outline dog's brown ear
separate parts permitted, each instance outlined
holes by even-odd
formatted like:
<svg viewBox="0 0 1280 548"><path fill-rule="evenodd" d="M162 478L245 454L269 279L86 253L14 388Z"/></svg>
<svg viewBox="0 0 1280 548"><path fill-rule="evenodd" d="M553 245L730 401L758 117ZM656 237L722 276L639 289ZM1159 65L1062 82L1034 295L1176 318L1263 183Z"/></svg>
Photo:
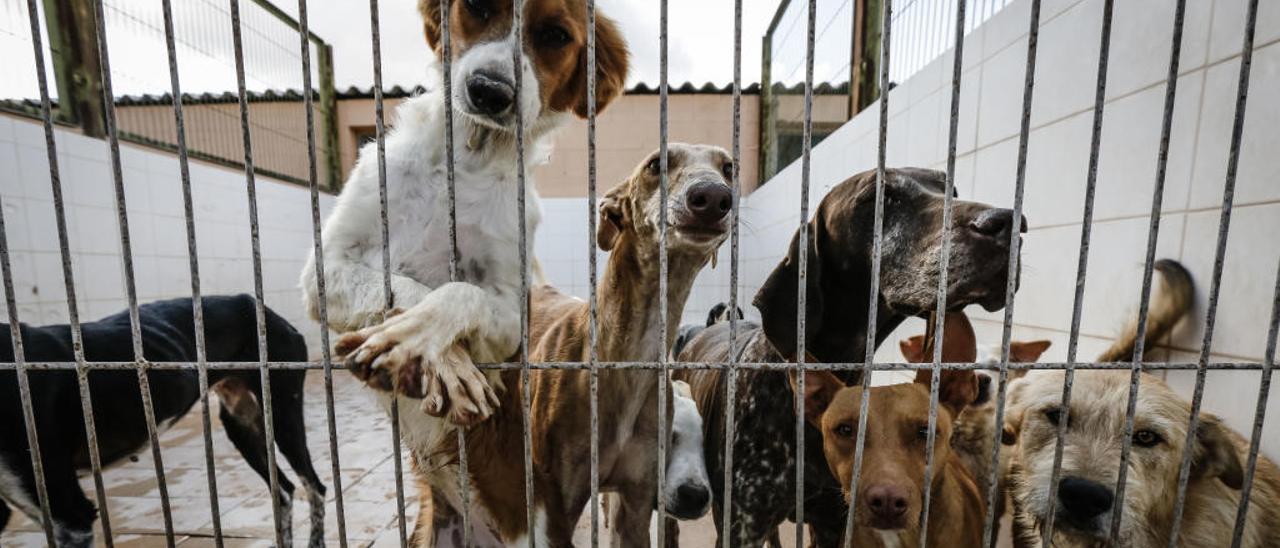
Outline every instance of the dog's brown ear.
<svg viewBox="0 0 1280 548"><path fill-rule="evenodd" d="M978 397L979 389L977 375L971 370L961 370L943 369L939 381L939 403L950 412L953 417L958 416L965 407L972 404ZM914 382L929 387L932 376L932 371L928 369L918 370Z"/></svg>
<svg viewBox="0 0 1280 548"><path fill-rule="evenodd" d="M909 363L922 363L925 361L924 350L924 335L916 335L904 340L899 341L900 350L905 360Z"/></svg>
<svg viewBox="0 0 1280 548"><path fill-rule="evenodd" d="M800 253L807 253L806 276L806 340L811 343L822 327L823 309L823 292L820 288L822 272L821 258L818 252L816 221L805 224L808 235L807 249L800 250L800 231L794 234L787 255L772 272L756 294L753 303L761 313L762 328L768 340L785 359L795 359L797 347L797 305ZM808 351L813 353L813 347L809 346Z"/></svg>
<svg viewBox="0 0 1280 548"><path fill-rule="evenodd" d="M442 17L441 0L418 0L418 10L423 19L425 37L429 45L433 51L440 51L442 35L441 31L442 29L441 23ZM450 7L452 4L452 0L445 0Z"/></svg>
<svg viewBox="0 0 1280 548"><path fill-rule="evenodd" d="M1243 471L1231 431L1219 419L1211 415L1203 414L1196 430L1197 444L1193 466L1193 472L1197 477L1210 478L1216 477L1229 487L1238 490L1243 487Z"/></svg>
<svg viewBox="0 0 1280 548"><path fill-rule="evenodd" d="M596 24L596 111L601 112L623 92L629 70L629 53L625 39L612 20L597 13ZM584 46L580 56L578 75L580 79L580 98L573 111L580 117L586 118L588 114L588 101L586 77L586 68L588 53Z"/></svg>
<svg viewBox="0 0 1280 548"><path fill-rule="evenodd" d="M599 204L599 218L596 237L598 246L605 251L611 251L614 247L628 221L625 207L624 198L630 186L629 180L617 185L602 197Z"/></svg>
<svg viewBox="0 0 1280 548"><path fill-rule="evenodd" d="M1010 361L1017 363L1029 363L1036 362L1040 357L1051 345L1051 341L1047 340L1036 340L1034 341L1014 341L1010 343Z"/></svg>
<svg viewBox="0 0 1280 548"><path fill-rule="evenodd" d="M820 428L822 416L840 389L845 387L844 383L830 371L824 370L805 370L804 375L805 382L803 398L805 417L813 425ZM793 394L798 394L798 385L794 372L788 375Z"/></svg>

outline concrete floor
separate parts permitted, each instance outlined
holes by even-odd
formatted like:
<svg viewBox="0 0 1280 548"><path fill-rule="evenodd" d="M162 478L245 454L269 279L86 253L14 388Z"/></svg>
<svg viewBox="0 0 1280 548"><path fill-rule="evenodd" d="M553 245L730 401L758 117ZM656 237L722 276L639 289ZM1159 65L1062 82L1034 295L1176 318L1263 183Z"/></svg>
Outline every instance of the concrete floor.
<svg viewBox="0 0 1280 548"><path fill-rule="evenodd" d="M398 519L395 509L395 476L389 419L345 372L336 372L334 393L347 539L351 546L399 546ZM214 546L213 514L210 508L199 407L161 435L162 453L171 505L175 543L185 548ZM221 526L226 548L266 547L273 545L272 512L267 485L247 465L225 436L215 412L212 433ZM115 547L166 546L162 507L150 451L146 449L135 460L122 462L103 471ZM329 490L326 506L326 544L337 545L339 540L322 377L318 372L309 374L305 399L308 440L316 470ZM0 537L0 546L44 546L44 535L37 525L19 513ZM698 547L713 546L716 532L709 516L695 522L681 522L681 545ZM309 529L307 503L299 494L293 507L294 539L304 545ZM415 491L411 480L405 480L406 524L410 531L416 514ZM590 518L587 513L578 527L575 544L590 545ZM784 546L794 546L794 527L788 522L781 531ZM94 500L92 476L80 480L87 495ZM295 476L281 457L278 462L290 479ZM101 521L95 538L102 545ZM602 544L607 544L608 530L602 530Z"/></svg>

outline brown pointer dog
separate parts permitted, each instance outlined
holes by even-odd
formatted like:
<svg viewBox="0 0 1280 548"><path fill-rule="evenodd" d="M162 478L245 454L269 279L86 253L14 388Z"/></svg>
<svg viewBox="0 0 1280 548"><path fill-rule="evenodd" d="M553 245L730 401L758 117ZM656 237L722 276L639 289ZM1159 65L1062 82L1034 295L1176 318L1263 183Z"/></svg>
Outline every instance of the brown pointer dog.
<svg viewBox="0 0 1280 548"><path fill-rule="evenodd" d="M717 147L671 143L668 153L668 200L660 201L658 153L652 154L601 200L597 244L611 255L597 290L599 323L598 359L602 361L657 361L672 343L683 307L697 274L710 260L725 237L732 196L728 183L733 167L728 153ZM495 416L469 429L467 438L472 494L471 516L507 545L570 546L575 525L590 497L590 374L589 370L536 370L530 379L535 523L532 536L526 523L520 372L503 371L506 390ZM666 380L656 370L602 369L598 375L601 489L620 495L612 517L613 546L649 546L649 524L657 493L658 385ZM669 385L666 415L672 419L662 428L669 433L664 506L675 517L693 519L705 514L711 496L702 457L701 423L692 400L679 401ZM534 362L586 362L590 356L588 302L562 294L550 286L539 286L531 293L530 360ZM438 500L435 535L427 534L428 519L420 519L415 532L415 545L426 545L427 537L452 538L462 502L457 492L456 447L447 443L433 454L415 454L419 486L429 486ZM664 338L659 330L659 214L664 206L668 211L668 335ZM423 500L421 516L429 516L430 503Z"/></svg>
<svg viewBox="0 0 1280 548"><path fill-rule="evenodd" d="M737 358L742 362L783 362L795 359L799 253L808 253L806 346L811 362L862 362L865 352L876 185L875 171L860 173L831 189L808 224L808 249L800 250L795 236L788 254L758 292L753 303L761 312L764 326L741 325ZM734 450L734 482L731 524L731 546L758 546L784 520L794 516L795 419L793 394L783 372L752 370L738 373ZM919 169L886 170L881 284L877 300L877 345L906 318L935 311L942 227L945 173ZM1003 307L1013 212L974 202L954 202L952 244L948 273L948 303L953 311L975 302L992 311ZM846 509L824 457L820 431L811 427L805 437L806 523L810 525L817 546L837 546L844 528ZM677 375L690 383L705 422L707 463L713 489L717 528L721 527L725 430L724 397L728 376L719 370L683 371ZM729 359L729 324L718 324L703 331L683 351L679 360L724 363ZM848 384L860 380L859 374L840 373Z"/></svg>

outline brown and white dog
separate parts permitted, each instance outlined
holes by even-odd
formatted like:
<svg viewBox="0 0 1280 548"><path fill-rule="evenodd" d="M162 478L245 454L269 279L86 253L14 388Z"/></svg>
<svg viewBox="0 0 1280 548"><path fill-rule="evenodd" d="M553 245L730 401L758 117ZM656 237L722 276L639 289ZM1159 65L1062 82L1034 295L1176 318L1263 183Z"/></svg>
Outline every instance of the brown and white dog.
<svg viewBox="0 0 1280 548"><path fill-rule="evenodd" d="M808 253L806 348L811 362L846 363L864 360L869 306L877 306L877 345L908 317L926 314L936 309L945 173L931 170L904 168L886 171L883 235L883 257L880 293L873 301L869 292L876 186L875 171L860 173L834 187L821 202L808 225L808 249L799 247L799 236L793 237L788 256L778 264L753 300L763 319L763 326L740 322L737 357L741 363L793 361L797 345L796 322L800 253ZM729 376L718 370L679 370L676 375L690 383L706 426L706 454L713 490L718 534L730 537L732 546L759 546L793 513L795 505L795 397L782 371L746 370L738 372L737 399L730 408L736 413L731 531L722 531L724 452L727 419L724 400ZM947 301L954 310L975 302L990 310L1002 307L1009 273L1007 267L1014 212L974 202L955 201ZM805 439L805 518L817 546L838 546L844 528L846 509L823 455L820 432L810 427ZM720 323L702 330L681 352L680 361L724 363L730 360L729 324ZM855 374L842 379L854 384Z"/></svg>
<svg viewBox="0 0 1280 548"><path fill-rule="evenodd" d="M442 17L449 17L453 116L457 137L452 151L445 150L446 103L438 73L425 93L401 103L394 126L385 139L387 215L391 272L391 304L384 296L379 178L376 144L366 145L324 228L324 275L328 318L320 318L320 296L313 259L301 275L306 304L313 317L346 334L337 347L353 373L385 391L396 381L405 400L401 431L410 447L425 452L453 432L451 424L472 424L490 415L499 400L491 384L497 374L483 375L472 362L500 362L516 354L520 340L521 279L517 173L516 112L522 113L528 159L525 163L528 245L531 250L541 212L530 171L546 156L552 132L570 113L586 116L588 69L597 71L596 103L602 109L621 92L627 73L627 50L616 27L604 16L596 18L597 67L587 67L585 6L583 0L530 0L524 3L522 38L513 37L511 0L453 0L444 14L439 0L419 0L427 41L440 56ZM451 281L447 166L450 151L455 160L458 280ZM523 64L516 68L512 57L522 42ZM405 311L383 320L388 305ZM513 84L518 70L523 84L518 98ZM385 392L379 399L386 406L392 400Z"/></svg>
<svg viewBox="0 0 1280 548"><path fill-rule="evenodd" d="M853 470L861 401L864 392L861 386L848 387L830 371L807 371L805 379L805 418L822 432L824 455L831 472L839 482L846 504L857 505L853 546L918 546L920 541L920 522L926 488L932 493L926 547L980 546L985 518L984 503L972 476L948 443L956 416L977 397L977 379L971 370L943 370L939 382L939 404L936 424L932 484L924 485L930 400L930 370L919 370L915 382L870 388L861 477L856 493L849 492Z"/></svg>
<svg viewBox="0 0 1280 548"><path fill-rule="evenodd" d="M1145 548L1168 546L1176 487L1190 418L1190 405L1154 375L1141 374L1124 500L1117 502L1114 496L1128 404L1130 374L1126 371L1077 370L1070 408L1065 414L1061 404L1063 371L1035 371L1010 386L1005 435L1014 440L1008 484L1014 511L1015 542L1038 547L1045 517L1059 423L1065 415L1068 421L1055 509L1054 546L1091 546L1107 544L1113 512L1122 511L1119 545ZM1247 442L1212 415L1203 412L1197 425L1183 519L1177 545L1187 547L1222 546L1231 538L1242 486ZM1269 459L1259 456L1242 546L1273 546L1280 537L1280 471ZM1161 278L1152 298L1148 339L1149 347L1166 334L1191 308L1194 291L1189 274L1176 262L1165 260L1154 265ZM1116 361L1130 358L1136 338L1136 320L1098 361Z"/></svg>
<svg viewBox="0 0 1280 548"><path fill-rule="evenodd" d="M659 321L659 216L662 208L668 209L668 326L676 326L694 280L725 238L732 195L728 184L734 167L727 153L720 148L672 143L668 152L668 200L661 202L658 157L655 153L601 200L597 244L611 254L597 291L599 327L598 358L602 361L656 361L674 340L674 328L663 338ZM510 545L571 546L573 530L590 496L590 374L589 370L535 370L530 379L535 524L531 535L526 523L523 460L518 458L523 446L521 390L507 390L496 415L468 430L469 475L473 491L471 512L502 542ZM671 419L659 428L658 383L670 382L654 369L606 369L598 372L600 489L619 494L611 521L614 546L649 546L649 524L657 492L658 434L669 432L664 507L673 516L691 519L705 514L711 498L702 452L702 425L694 402L673 389L663 414ZM587 362L590 352L588 303L541 285L531 294L530 359L535 362ZM417 455L420 478L456 513L461 511L453 449L446 444L441 452ZM518 387L519 371L502 373L506 385ZM414 543L425 544L426 524L420 519ZM450 527L437 517L435 538Z"/></svg>

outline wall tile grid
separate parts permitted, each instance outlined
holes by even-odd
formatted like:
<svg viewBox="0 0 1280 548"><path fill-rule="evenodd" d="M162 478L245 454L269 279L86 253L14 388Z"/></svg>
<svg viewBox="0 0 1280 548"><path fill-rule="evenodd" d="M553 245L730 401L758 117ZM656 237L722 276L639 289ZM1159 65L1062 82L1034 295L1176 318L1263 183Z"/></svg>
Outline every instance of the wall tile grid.
<svg viewBox="0 0 1280 548"><path fill-rule="evenodd" d="M0 116L0 194L3 198L20 320L33 324L66 323L68 313L42 126L25 119ZM105 142L58 128L56 135L69 241L80 316L86 322L126 309L125 290L110 162ZM122 143L121 152L137 294L141 303L167 298L188 297L191 292L180 176L176 156ZM190 166L202 291L204 295L254 292L246 189L243 171L192 161ZM299 272L312 246L310 201L308 189L259 176L257 187L265 303L295 324L318 355L318 328L304 313L296 286ZM328 212L334 198L324 194L321 199L322 212Z"/></svg>

